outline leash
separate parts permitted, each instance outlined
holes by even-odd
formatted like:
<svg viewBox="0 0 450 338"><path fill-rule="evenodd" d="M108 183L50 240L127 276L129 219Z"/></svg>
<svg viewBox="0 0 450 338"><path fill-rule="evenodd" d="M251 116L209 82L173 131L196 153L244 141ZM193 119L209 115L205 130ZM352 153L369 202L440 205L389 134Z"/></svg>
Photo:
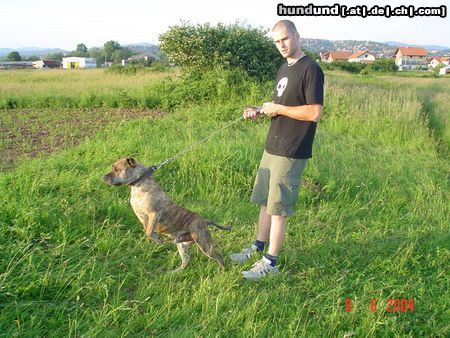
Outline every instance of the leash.
<svg viewBox="0 0 450 338"><path fill-rule="evenodd" d="M244 116L242 116L237 119L225 125L225 126L206 137L194 143L182 151L175 155L163 161L158 164L151 167L150 166L150 170L153 172L159 169L165 165L173 161L179 157L191 151L199 145L205 142L217 134L228 128L234 124L242 120Z"/></svg>

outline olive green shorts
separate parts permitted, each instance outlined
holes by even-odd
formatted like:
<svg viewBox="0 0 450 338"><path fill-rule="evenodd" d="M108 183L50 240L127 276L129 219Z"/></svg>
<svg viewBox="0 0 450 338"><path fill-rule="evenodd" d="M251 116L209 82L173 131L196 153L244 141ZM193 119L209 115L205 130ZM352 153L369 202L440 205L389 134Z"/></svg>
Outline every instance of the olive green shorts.
<svg viewBox="0 0 450 338"><path fill-rule="evenodd" d="M294 207L297 200L301 181L301 176L307 163L307 159L294 159L270 154L264 151L257 174L251 198L251 202L267 207L266 213L272 215L289 216L294 213Z"/></svg>

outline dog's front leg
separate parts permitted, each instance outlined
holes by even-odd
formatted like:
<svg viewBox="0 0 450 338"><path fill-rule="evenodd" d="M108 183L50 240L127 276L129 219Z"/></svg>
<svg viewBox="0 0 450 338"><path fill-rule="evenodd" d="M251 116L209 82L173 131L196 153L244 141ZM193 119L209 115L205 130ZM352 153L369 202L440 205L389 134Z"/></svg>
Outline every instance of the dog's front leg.
<svg viewBox="0 0 450 338"><path fill-rule="evenodd" d="M145 226L145 231L148 239L154 241L159 244L163 244L163 242L159 237L155 231L157 223L157 217L156 213L148 213L147 218L147 223Z"/></svg>

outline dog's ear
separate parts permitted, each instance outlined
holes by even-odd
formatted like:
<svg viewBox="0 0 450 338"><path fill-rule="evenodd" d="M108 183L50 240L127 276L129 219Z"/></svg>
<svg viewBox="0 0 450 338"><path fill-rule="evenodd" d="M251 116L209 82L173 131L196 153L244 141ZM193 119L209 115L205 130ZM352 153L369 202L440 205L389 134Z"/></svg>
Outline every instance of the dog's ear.
<svg viewBox="0 0 450 338"><path fill-rule="evenodd" d="M136 165L136 160L133 158L127 158L127 163L128 163L130 167L136 167L137 163Z"/></svg>

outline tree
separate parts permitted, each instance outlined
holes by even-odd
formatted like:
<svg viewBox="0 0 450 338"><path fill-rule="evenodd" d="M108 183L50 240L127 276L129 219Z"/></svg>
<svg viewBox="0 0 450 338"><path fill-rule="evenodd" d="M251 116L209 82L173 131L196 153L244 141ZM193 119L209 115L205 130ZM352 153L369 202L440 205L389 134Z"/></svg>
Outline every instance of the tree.
<svg viewBox="0 0 450 338"><path fill-rule="evenodd" d="M306 55L313 60L320 60L320 56L318 52L312 51L307 50L302 48L302 50L305 54Z"/></svg>
<svg viewBox="0 0 450 338"><path fill-rule="evenodd" d="M10 52L7 56L7 60L12 61L22 61L22 57L20 55L17 51L14 51Z"/></svg>
<svg viewBox="0 0 450 338"><path fill-rule="evenodd" d="M32 55L24 58L21 59L24 61L37 61L42 59L42 58L36 55Z"/></svg>
<svg viewBox="0 0 450 338"><path fill-rule="evenodd" d="M46 55L45 59L48 60L55 60L62 61L62 59L64 56L65 55L61 52L59 52L55 53Z"/></svg>
<svg viewBox="0 0 450 338"><path fill-rule="evenodd" d="M373 62L375 63L370 64L369 68L374 71L379 72L396 72L398 69L397 65L395 64L395 60L392 58L380 58Z"/></svg>
<svg viewBox="0 0 450 338"><path fill-rule="evenodd" d="M112 56L115 50L121 50L121 48L120 44L116 41L110 40L111 41L107 41L104 45L104 55L106 56L106 60L108 61L112 61Z"/></svg>
<svg viewBox="0 0 450 338"><path fill-rule="evenodd" d="M201 71L217 67L228 69L239 68L244 70L251 76L261 80L272 79L278 68L284 61L274 45L267 35L265 30L254 28L237 23L230 25L219 24L215 27L209 24L197 25L195 26L184 22L180 25L170 27L168 31L160 35L161 48L171 61L189 71Z"/></svg>
<svg viewBox="0 0 450 338"><path fill-rule="evenodd" d="M88 56L88 50L85 44L83 43L79 43L77 46L75 53L75 56L86 57Z"/></svg>

